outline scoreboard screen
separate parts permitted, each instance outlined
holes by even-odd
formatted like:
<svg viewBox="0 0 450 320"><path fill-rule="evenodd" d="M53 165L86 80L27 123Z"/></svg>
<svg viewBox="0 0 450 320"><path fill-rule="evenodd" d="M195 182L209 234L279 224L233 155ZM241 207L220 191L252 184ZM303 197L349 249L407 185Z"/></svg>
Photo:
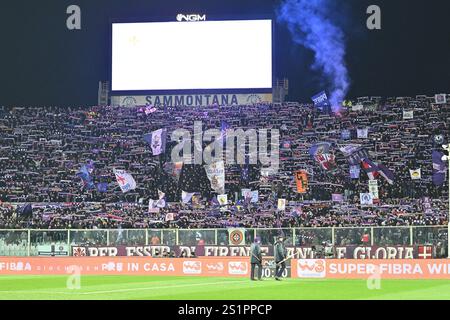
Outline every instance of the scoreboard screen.
<svg viewBox="0 0 450 320"><path fill-rule="evenodd" d="M111 91L147 91L180 90L223 89L272 89L272 19L264 20L229 20L225 21L169 22L158 22L112 23Z"/></svg>

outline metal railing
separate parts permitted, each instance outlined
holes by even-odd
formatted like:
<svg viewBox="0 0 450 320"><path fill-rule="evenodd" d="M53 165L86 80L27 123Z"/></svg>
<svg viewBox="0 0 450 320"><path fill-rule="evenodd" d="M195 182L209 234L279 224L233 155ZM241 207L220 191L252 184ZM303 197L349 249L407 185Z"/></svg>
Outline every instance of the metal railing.
<svg viewBox="0 0 450 320"><path fill-rule="evenodd" d="M86 245L95 246L144 245L159 244L171 246L177 245L192 246L198 245L200 241L206 245L229 245L229 229L157 229L71 230L2 230L0 232L0 256L37 256L39 247L52 245L59 246L79 246ZM262 245L273 245L276 236L282 233L286 239L286 245L291 246L307 246L320 245L327 241L336 246L364 245L381 246L439 245L447 250L447 226L411 226L399 227L345 227L321 228L243 229L246 244L250 244L257 236L261 238ZM362 237L368 234L370 243L364 243Z"/></svg>

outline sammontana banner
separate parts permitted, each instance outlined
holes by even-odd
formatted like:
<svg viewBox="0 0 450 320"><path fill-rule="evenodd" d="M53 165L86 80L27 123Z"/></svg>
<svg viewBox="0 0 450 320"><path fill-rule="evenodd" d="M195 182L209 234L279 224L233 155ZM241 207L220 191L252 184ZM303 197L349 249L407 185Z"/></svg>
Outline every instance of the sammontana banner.
<svg viewBox="0 0 450 320"><path fill-rule="evenodd" d="M198 94L196 95L158 95L136 96L115 96L111 97L111 103L113 106L128 107L143 106L148 104L156 106L165 106L170 107L183 106L194 107L214 105L219 105L223 106L228 105L251 105L261 103L272 103L273 99L273 94Z"/></svg>

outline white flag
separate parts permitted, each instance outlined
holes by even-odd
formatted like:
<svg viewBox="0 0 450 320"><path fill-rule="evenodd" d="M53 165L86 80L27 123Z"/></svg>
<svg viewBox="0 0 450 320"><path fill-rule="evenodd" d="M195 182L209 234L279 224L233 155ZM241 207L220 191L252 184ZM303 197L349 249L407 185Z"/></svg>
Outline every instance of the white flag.
<svg viewBox="0 0 450 320"><path fill-rule="evenodd" d="M361 205L373 205L373 194L371 193L360 193L360 201Z"/></svg>
<svg viewBox="0 0 450 320"><path fill-rule="evenodd" d="M252 195L251 202L254 203L258 203L259 199L259 191L257 190L253 191L252 190Z"/></svg>
<svg viewBox="0 0 450 320"><path fill-rule="evenodd" d="M420 180L421 178L421 169L419 168L420 169L411 170L410 168L409 172L410 170L410 175L412 180Z"/></svg>
<svg viewBox="0 0 450 320"><path fill-rule="evenodd" d="M156 156L161 154L165 152L167 136L167 130L165 129L160 129L153 132L149 135L144 136L144 140L146 140L150 145L152 150L153 156Z"/></svg>
<svg viewBox="0 0 450 320"><path fill-rule="evenodd" d="M175 220L174 219L174 213L167 213L165 219L166 222L171 221Z"/></svg>
<svg viewBox="0 0 450 320"><path fill-rule="evenodd" d="M368 128L364 128L362 129L357 129L357 138L360 139L366 139L368 136Z"/></svg>
<svg viewBox="0 0 450 320"><path fill-rule="evenodd" d="M164 198L166 194L161 191L159 189L158 192L159 199L157 200L150 199L149 201L149 205L148 212L151 213L159 213L160 208L164 208L166 206L166 202Z"/></svg>
<svg viewBox="0 0 450 320"><path fill-rule="evenodd" d="M258 190L253 191L250 189L242 189L241 191L244 198L245 200L250 199L250 202L253 203L257 203L259 200L259 194Z"/></svg>
<svg viewBox="0 0 450 320"><path fill-rule="evenodd" d="M447 98L446 94L436 94L435 97L435 103L438 104L446 104L447 102Z"/></svg>
<svg viewBox="0 0 450 320"><path fill-rule="evenodd" d="M205 165L206 174L207 174L209 181L210 179L211 187L212 189L219 194L224 194L225 192L225 174L224 161L220 161L209 165Z"/></svg>
<svg viewBox="0 0 450 320"><path fill-rule="evenodd" d="M403 119L405 120L414 119L414 111L405 111L404 109L403 114Z"/></svg>
<svg viewBox="0 0 450 320"><path fill-rule="evenodd" d="M217 198L217 199L220 205L227 205L228 203L228 198L226 194L222 195L218 195Z"/></svg>
<svg viewBox="0 0 450 320"><path fill-rule="evenodd" d="M158 200L154 200L150 199L149 202L148 209L148 213L158 213L160 212L160 208L157 205Z"/></svg>
<svg viewBox="0 0 450 320"><path fill-rule="evenodd" d="M123 193L136 189L136 183L134 179L131 174L128 173L124 170L118 170L114 169L114 173L116 177L116 179Z"/></svg>
<svg viewBox="0 0 450 320"><path fill-rule="evenodd" d="M284 199L278 199L278 210L283 211L285 210L286 204L286 200Z"/></svg>
<svg viewBox="0 0 450 320"><path fill-rule="evenodd" d="M241 190L242 196L245 198L243 199L251 198L252 196L251 191L252 193L251 189L243 189Z"/></svg>
<svg viewBox="0 0 450 320"><path fill-rule="evenodd" d="M369 180L369 191L372 195L373 196L373 200L377 200L379 199L379 195L378 182L377 180Z"/></svg>
<svg viewBox="0 0 450 320"><path fill-rule="evenodd" d="M195 193L190 193L183 191L182 192L182 202L186 204L190 202L194 194Z"/></svg>

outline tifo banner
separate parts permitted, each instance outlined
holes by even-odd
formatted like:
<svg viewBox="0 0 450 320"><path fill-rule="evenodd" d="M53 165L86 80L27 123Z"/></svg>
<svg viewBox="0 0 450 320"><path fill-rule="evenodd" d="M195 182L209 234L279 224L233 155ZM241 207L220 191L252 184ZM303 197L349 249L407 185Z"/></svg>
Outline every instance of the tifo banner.
<svg viewBox="0 0 450 320"><path fill-rule="evenodd" d="M369 155L367 150L363 147L360 145L346 145L339 148L339 149L344 155L347 159L350 165L356 166L360 169L360 163L362 159L368 158ZM360 178L359 177L359 172L358 170L358 176L354 178L356 179Z"/></svg>
<svg viewBox="0 0 450 320"><path fill-rule="evenodd" d="M325 91L322 91L311 98L311 99L314 103L315 106L321 110L330 105L327 95Z"/></svg>
<svg viewBox="0 0 450 320"><path fill-rule="evenodd" d="M367 139L368 135L368 128L360 128L362 129L357 129L357 138L360 139Z"/></svg>
<svg viewBox="0 0 450 320"><path fill-rule="evenodd" d="M447 98L446 94L436 94L435 97L435 103L438 104L446 104L447 102Z"/></svg>
<svg viewBox="0 0 450 320"><path fill-rule="evenodd" d="M283 211L285 210L286 206L286 199L278 199L278 207L277 205L278 210Z"/></svg>
<svg viewBox="0 0 450 320"><path fill-rule="evenodd" d="M219 194L224 194L225 192L225 170L224 161L218 161L218 162L210 164L205 166L206 173L211 185L212 189Z"/></svg>
<svg viewBox="0 0 450 320"><path fill-rule="evenodd" d="M83 275L128 275L191 276L225 276L248 277L250 273L250 264L248 259L227 257L229 258L206 258L184 259L163 259L135 257L95 257L77 258L0 258L0 275L60 275L71 274L76 271Z"/></svg>
<svg viewBox="0 0 450 320"><path fill-rule="evenodd" d="M422 177L421 172L421 168L417 169L411 170L409 170L410 174L412 180L420 180Z"/></svg>
<svg viewBox="0 0 450 320"><path fill-rule="evenodd" d="M228 203L228 197L225 193L224 195L219 195L218 194L217 199L220 205L227 205Z"/></svg>
<svg viewBox="0 0 450 320"><path fill-rule="evenodd" d="M311 156L321 167L323 169L327 171L331 171L335 169L336 169L335 155L331 153L330 149L331 147L331 143L327 142L321 142L316 144L315 144L310 148L309 152Z"/></svg>
<svg viewBox="0 0 450 320"><path fill-rule="evenodd" d="M159 257L162 255L166 256L173 253L178 257L183 253L187 256L194 254L199 257L222 257L226 256L237 257L250 257L250 245L245 245L245 229L233 228L228 229L228 239L229 245L172 246L159 245L125 246L123 245L114 247L76 246L72 246L72 255L78 257L99 257L132 256ZM335 258L340 259L431 259L436 257L436 247L432 246L368 246L355 245L351 246L336 246L331 248ZM310 247L292 247L287 247L288 256L293 256L299 259L310 259L322 257L324 253L316 248ZM262 245L261 249L263 256L274 256L273 246Z"/></svg>
<svg viewBox="0 0 450 320"><path fill-rule="evenodd" d="M409 111L403 110L403 120L407 120L414 119L414 111Z"/></svg>
<svg viewBox="0 0 450 320"><path fill-rule="evenodd" d="M342 194L332 194L332 201L335 202L343 202L344 200L344 195Z"/></svg>
<svg viewBox="0 0 450 320"><path fill-rule="evenodd" d="M432 279L450 279L450 266L446 260L346 260L324 259L301 259L299 260L293 260L291 264L291 275L295 278L324 278L337 279L341 278L348 279L367 279L372 276L376 276L380 279L417 279L421 278Z"/></svg>
<svg viewBox="0 0 450 320"><path fill-rule="evenodd" d="M341 139L344 140L350 140L351 138L351 134L350 130L345 129L345 131L344 129L341 133Z"/></svg>
<svg viewBox="0 0 450 320"><path fill-rule="evenodd" d="M352 111L362 111L364 109L364 105L362 104L357 104L353 106L352 107Z"/></svg>
<svg viewBox="0 0 450 320"><path fill-rule="evenodd" d="M160 129L146 135L144 135L144 139L150 146L151 147L153 156L161 155L161 154L165 152L166 145L167 139L167 129Z"/></svg>
<svg viewBox="0 0 450 320"><path fill-rule="evenodd" d="M252 203L258 203L259 199L259 191L257 190L246 189L242 189L241 191L242 195L245 200L249 200Z"/></svg>
<svg viewBox="0 0 450 320"><path fill-rule="evenodd" d="M297 188L297 192L300 193L306 193L308 188L308 180L307 173L305 170L295 171L295 177Z"/></svg>
<svg viewBox="0 0 450 320"><path fill-rule="evenodd" d="M360 204L363 205L373 205L373 194L371 193L360 193Z"/></svg>
<svg viewBox="0 0 450 320"><path fill-rule="evenodd" d="M135 181L131 174L128 173L124 170L118 170L114 169L114 173L116 177L116 179L123 193L136 189L137 186Z"/></svg>
<svg viewBox="0 0 450 320"><path fill-rule="evenodd" d="M356 165L351 165L350 168L350 178L353 179L359 179L360 177L360 166Z"/></svg>
<svg viewBox="0 0 450 320"><path fill-rule="evenodd" d="M271 103L273 100L273 94L199 94L197 95L159 95L137 96L115 96L111 97L111 104L114 106L131 107L148 105L173 107L180 106L198 106L221 105L223 106L228 105L249 105L261 103Z"/></svg>
<svg viewBox="0 0 450 320"><path fill-rule="evenodd" d="M379 198L378 181L376 180L369 180L369 191L372 195L373 196L373 200L378 200Z"/></svg>

